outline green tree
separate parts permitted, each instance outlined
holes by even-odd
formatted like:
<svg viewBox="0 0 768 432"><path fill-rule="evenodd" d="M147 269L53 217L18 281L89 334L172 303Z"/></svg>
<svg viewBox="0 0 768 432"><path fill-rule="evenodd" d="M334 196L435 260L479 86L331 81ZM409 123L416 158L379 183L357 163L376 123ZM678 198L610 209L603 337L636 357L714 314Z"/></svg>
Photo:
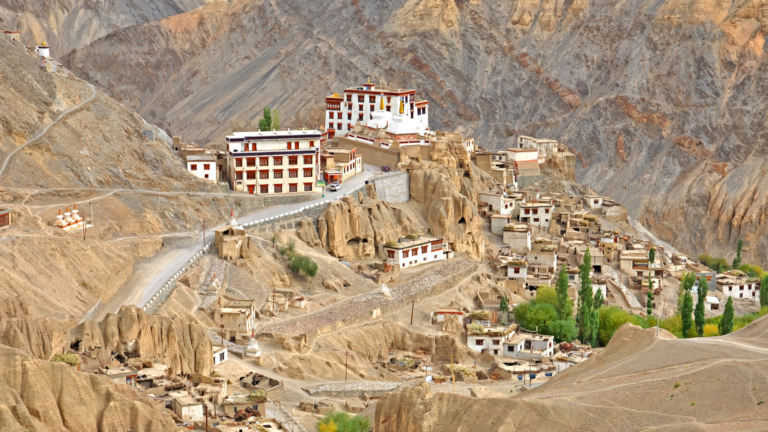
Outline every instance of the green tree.
<svg viewBox="0 0 768 432"><path fill-rule="evenodd" d="M500 311L505 313L509 311L509 306L507 297L504 295L501 297L499 309Z"/></svg>
<svg viewBox="0 0 768 432"><path fill-rule="evenodd" d="M733 328L734 310L733 306L732 297L728 297L723 314L720 321L719 328L720 335L725 335L732 332Z"/></svg>
<svg viewBox="0 0 768 432"><path fill-rule="evenodd" d="M653 295L654 285L653 281L652 281L649 276L649 290L647 294L647 316L650 317L653 315Z"/></svg>
<svg viewBox="0 0 768 432"><path fill-rule="evenodd" d="M280 119L279 114L276 109L271 112L271 125L272 129L276 130L280 130Z"/></svg>
<svg viewBox="0 0 768 432"><path fill-rule="evenodd" d="M568 278L565 265L563 265L559 274L556 286L557 308L559 319L564 320L572 317L573 311L573 303L568 294Z"/></svg>
<svg viewBox="0 0 768 432"><path fill-rule="evenodd" d="M557 309L558 305L558 300L557 296L556 289L550 286L542 286L537 289L535 299L532 300L536 304L549 304Z"/></svg>
<svg viewBox="0 0 768 432"><path fill-rule="evenodd" d="M560 319L549 322L544 330L544 333L554 336L556 342L570 342L577 338L578 332L575 321L572 317L567 319Z"/></svg>
<svg viewBox="0 0 768 432"><path fill-rule="evenodd" d="M557 312L554 306L550 304L545 303L541 304L535 304L530 308L525 321L521 323L522 327L530 331L534 331L543 332L547 327L548 323L552 322L557 320Z"/></svg>
<svg viewBox="0 0 768 432"><path fill-rule="evenodd" d="M648 328L649 323L640 316L631 314L624 310L616 306L601 307L598 311L599 315L598 330L598 341L601 346L606 346L618 329L623 325L627 323L631 323L639 326L643 328Z"/></svg>
<svg viewBox="0 0 768 432"><path fill-rule="evenodd" d="M761 308L768 306L768 273L762 277L759 295L760 303Z"/></svg>
<svg viewBox="0 0 768 432"><path fill-rule="evenodd" d="M741 264L742 259L741 254L743 245L743 241L740 237L737 242L737 252L736 256L733 261L732 266L732 268L737 269Z"/></svg>
<svg viewBox="0 0 768 432"><path fill-rule="evenodd" d="M656 253L656 249L653 247L652 247L649 252L649 266L654 264L655 260Z"/></svg>
<svg viewBox="0 0 768 432"><path fill-rule="evenodd" d="M684 338L688 336L688 333L692 326L693 300L690 291L686 290L684 294L683 306L681 311L682 327L682 335Z"/></svg>
<svg viewBox="0 0 768 432"><path fill-rule="evenodd" d="M582 343L587 343L592 335L591 320L591 316L593 299L593 295L590 277L591 267L591 255L588 247L585 252L583 263L580 267L580 285L577 314L579 333L579 338Z"/></svg>
<svg viewBox="0 0 768 432"><path fill-rule="evenodd" d="M705 320L705 308L706 298L708 290L706 282L702 282L700 277L697 298L697 302L694 314L694 318L696 330L698 337L703 337L704 332Z"/></svg>
<svg viewBox="0 0 768 432"><path fill-rule="evenodd" d="M268 107L264 109L263 113L263 117L259 122L259 130L262 131L271 131L272 129L272 121L271 112L269 107Z"/></svg>
<svg viewBox="0 0 768 432"><path fill-rule="evenodd" d="M682 310L683 306L683 302L685 297L685 293L691 290L695 283L696 278L695 273L691 272L687 272L682 275L678 294L677 303L677 310L679 315Z"/></svg>
<svg viewBox="0 0 768 432"><path fill-rule="evenodd" d="M330 412L325 415L317 424L318 431L323 432L329 431L344 432L369 432L370 424L369 420L365 417L359 416L351 416L345 412ZM321 429L321 426L330 425L332 422L336 427L336 429Z"/></svg>
<svg viewBox="0 0 768 432"><path fill-rule="evenodd" d="M590 314L590 335L589 340L592 347L597 347L598 334L599 328L599 310L602 306L603 300L603 295L602 290L598 289L596 293L595 291L593 302L593 306L592 310Z"/></svg>

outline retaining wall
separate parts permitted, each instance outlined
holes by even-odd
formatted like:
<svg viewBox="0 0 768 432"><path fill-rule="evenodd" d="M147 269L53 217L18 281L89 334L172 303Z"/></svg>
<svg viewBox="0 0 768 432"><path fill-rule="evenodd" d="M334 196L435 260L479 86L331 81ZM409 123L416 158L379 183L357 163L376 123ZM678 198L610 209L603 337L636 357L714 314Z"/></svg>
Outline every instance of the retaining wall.
<svg viewBox="0 0 768 432"><path fill-rule="evenodd" d="M380 200L390 202L407 202L410 198L410 176L408 172L402 171L397 171L377 176L372 180L368 180L374 183L377 195Z"/></svg>

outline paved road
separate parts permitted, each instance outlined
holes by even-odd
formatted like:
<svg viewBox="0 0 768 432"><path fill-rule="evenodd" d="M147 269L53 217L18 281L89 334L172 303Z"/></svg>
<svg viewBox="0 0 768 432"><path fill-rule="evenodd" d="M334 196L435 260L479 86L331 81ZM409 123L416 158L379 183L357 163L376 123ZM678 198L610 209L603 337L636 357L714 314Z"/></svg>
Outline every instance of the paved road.
<svg viewBox="0 0 768 432"><path fill-rule="evenodd" d="M202 233L193 243L174 248L165 253L159 254L147 261L140 264L134 275L118 293L106 302L95 318L100 320L107 313L116 313L122 305L131 304L142 307L152 298L173 275L188 265L188 261L203 248L203 238ZM305 206L342 196L345 192L360 186L373 177L372 172L364 171L344 183L340 192L326 192L325 197L320 197L314 200L296 204L284 205L266 208L246 216L236 217L238 223L247 223L293 211ZM215 231L225 224L210 228L206 232L206 241L212 244Z"/></svg>
<svg viewBox="0 0 768 432"><path fill-rule="evenodd" d="M90 87L92 94L89 98L85 100L68 110L60 114L54 121L49 124L42 130L37 133L25 143L12 152L6 157L0 170L0 177L1 179L10 161L15 154L47 133L50 128L66 117L66 115L94 99L97 94L95 87L89 83L85 83Z"/></svg>

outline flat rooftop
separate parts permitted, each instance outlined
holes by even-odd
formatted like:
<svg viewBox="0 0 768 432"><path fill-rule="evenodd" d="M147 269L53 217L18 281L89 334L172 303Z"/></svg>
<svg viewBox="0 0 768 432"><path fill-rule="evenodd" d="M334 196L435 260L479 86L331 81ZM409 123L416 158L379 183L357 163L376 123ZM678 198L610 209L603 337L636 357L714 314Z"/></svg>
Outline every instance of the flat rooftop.
<svg viewBox="0 0 768 432"><path fill-rule="evenodd" d="M386 245L383 247L393 249L405 249L410 247L423 245L429 243L444 240L441 238L425 236L421 236L417 239L412 240L408 239L400 239L396 246L388 246Z"/></svg>

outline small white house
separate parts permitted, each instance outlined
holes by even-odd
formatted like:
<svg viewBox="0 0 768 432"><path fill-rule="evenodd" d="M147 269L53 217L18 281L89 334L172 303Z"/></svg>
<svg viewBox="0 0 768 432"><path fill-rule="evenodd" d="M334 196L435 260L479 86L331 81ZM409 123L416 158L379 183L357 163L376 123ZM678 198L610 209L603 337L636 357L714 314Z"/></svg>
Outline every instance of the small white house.
<svg viewBox="0 0 768 432"><path fill-rule="evenodd" d="M533 226L537 226L545 228L549 228L551 224L551 220L554 209L554 204L541 202L529 202L520 204L520 211L519 218L520 222L528 223Z"/></svg>
<svg viewBox="0 0 768 432"><path fill-rule="evenodd" d="M714 311L720 309L720 303L718 298L714 296L706 296L705 305L706 310Z"/></svg>
<svg viewBox="0 0 768 432"><path fill-rule="evenodd" d="M554 336L527 334L517 334L509 338L504 343L503 356L510 357L531 361L541 361L546 357L551 357L554 353Z"/></svg>
<svg viewBox="0 0 768 432"><path fill-rule="evenodd" d="M519 261L511 261L507 263L507 275L509 279L521 279L525 280L527 277L527 271L528 263L524 261Z"/></svg>
<svg viewBox="0 0 768 432"><path fill-rule="evenodd" d="M603 197L597 195L591 194L583 196L583 199L585 206L591 209L601 208L603 203Z"/></svg>
<svg viewBox="0 0 768 432"><path fill-rule="evenodd" d="M226 346L213 345L213 356L214 366L220 364L228 359L228 350Z"/></svg>
<svg viewBox="0 0 768 432"><path fill-rule="evenodd" d="M717 290L723 293L723 295L735 298L744 298L759 301L760 282L758 278L751 278L734 276L726 274L724 275L718 275L716 282Z"/></svg>
<svg viewBox="0 0 768 432"><path fill-rule="evenodd" d="M512 220L512 216L508 215L498 214L492 214L491 217L491 232L499 236L503 236L503 230L505 226L509 224Z"/></svg>
<svg viewBox="0 0 768 432"><path fill-rule="evenodd" d="M196 176L196 177L216 183L217 181L217 169L216 158L212 155L191 155L187 157L187 170Z"/></svg>
<svg viewBox="0 0 768 432"><path fill-rule="evenodd" d="M388 244L383 247L388 260L401 269L417 265L446 259L448 251L444 250L444 243L442 238L419 236L418 238L412 239L400 239L396 245L392 244Z"/></svg>
<svg viewBox="0 0 768 432"><path fill-rule="evenodd" d="M460 308L454 307L438 307L436 312L434 313L435 317L435 322L440 323L446 320L446 316L451 315L455 316L460 324L463 324L464 320L464 312Z"/></svg>
<svg viewBox="0 0 768 432"><path fill-rule="evenodd" d="M173 410L180 419L184 421L202 421L206 418L204 416L203 405L190 395L175 398L172 402Z"/></svg>
<svg viewBox="0 0 768 432"><path fill-rule="evenodd" d="M503 355L503 343L507 341L514 332L508 327L497 326L495 327L488 327L478 331L468 330L467 341L467 346L472 350L483 353L488 353L492 355Z"/></svg>
<svg viewBox="0 0 768 432"><path fill-rule="evenodd" d="M503 227L502 232L502 240L504 244L510 247L512 251L523 254L531 250L531 235L532 231L529 225L525 224L509 224Z"/></svg>
<svg viewBox="0 0 768 432"><path fill-rule="evenodd" d="M50 58L50 49L48 45L44 42L42 43L36 47L35 52L40 56L46 58Z"/></svg>

